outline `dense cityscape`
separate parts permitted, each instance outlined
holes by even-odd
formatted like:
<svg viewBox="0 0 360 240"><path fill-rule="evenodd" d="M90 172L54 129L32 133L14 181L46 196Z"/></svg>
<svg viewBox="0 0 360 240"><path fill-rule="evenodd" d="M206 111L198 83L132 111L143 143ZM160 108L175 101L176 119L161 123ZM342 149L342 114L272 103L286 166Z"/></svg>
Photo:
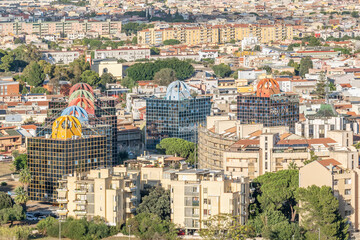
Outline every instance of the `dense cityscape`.
<svg viewBox="0 0 360 240"><path fill-rule="evenodd" d="M0 0L0 239L79 240L173 240L177 239L336 240L360 239L360 128L360 1L235 0Z"/></svg>

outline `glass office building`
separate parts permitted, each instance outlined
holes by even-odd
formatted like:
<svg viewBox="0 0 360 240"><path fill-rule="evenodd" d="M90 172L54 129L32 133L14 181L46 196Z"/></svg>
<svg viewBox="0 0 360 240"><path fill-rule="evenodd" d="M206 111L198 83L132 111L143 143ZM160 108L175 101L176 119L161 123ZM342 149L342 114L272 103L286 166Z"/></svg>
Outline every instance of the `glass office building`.
<svg viewBox="0 0 360 240"><path fill-rule="evenodd" d="M165 138L181 138L188 141L197 142L197 129L200 124L205 124L207 115L210 115L211 109L210 97L193 97L191 96L189 87L183 82L179 81L175 81L168 86L166 97L162 99L156 98L150 98L146 100L146 147L149 149L154 149L161 140Z"/></svg>
<svg viewBox="0 0 360 240"><path fill-rule="evenodd" d="M260 123L264 125L264 127L281 126L288 126L293 133L295 129L295 123L299 121L299 99L297 94L290 94L280 93L278 94L274 94L268 97L263 97L257 96L253 94L242 94L237 97L237 118L241 124L255 124Z"/></svg>
<svg viewBox="0 0 360 240"><path fill-rule="evenodd" d="M93 169L105 167L109 152L107 144L107 140L105 135L84 135L80 123L69 116L63 116L56 119L59 123L53 125L51 137L48 133L45 137L39 137L29 138L27 143L28 165L32 176L32 180L29 187L29 195L31 200L39 201L56 202L56 188L60 179L65 175L72 174L75 172L86 172Z"/></svg>

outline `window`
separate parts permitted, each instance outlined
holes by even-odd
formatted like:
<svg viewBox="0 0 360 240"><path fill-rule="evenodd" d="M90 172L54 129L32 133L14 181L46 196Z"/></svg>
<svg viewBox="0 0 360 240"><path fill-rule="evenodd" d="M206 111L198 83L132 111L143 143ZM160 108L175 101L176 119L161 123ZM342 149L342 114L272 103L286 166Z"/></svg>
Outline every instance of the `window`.
<svg viewBox="0 0 360 240"><path fill-rule="evenodd" d="M204 204L207 204L207 199L205 197L204 201Z"/></svg>
<svg viewBox="0 0 360 240"><path fill-rule="evenodd" d="M265 170L269 169L268 168L268 165L266 161L265 163Z"/></svg>
<svg viewBox="0 0 360 240"><path fill-rule="evenodd" d="M100 190L102 190L102 185L100 185Z"/></svg>
<svg viewBox="0 0 360 240"><path fill-rule="evenodd" d="M147 174L143 174L143 179L147 179L148 178Z"/></svg>
<svg viewBox="0 0 360 240"><path fill-rule="evenodd" d="M351 189L345 189L345 195L351 195Z"/></svg>
<svg viewBox="0 0 360 240"><path fill-rule="evenodd" d="M333 184L335 185L333 186L338 185L338 180L334 180Z"/></svg>
<svg viewBox="0 0 360 240"><path fill-rule="evenodd" d="M203 193L207 193L208 191L208 189L207 188L203 188Z"/></svg>
<svg viewBox="0 0 360 240"><path fill-rule="evenodd" d="M78 161L76 159L75 164L76 165L78 165Z"/></svg>
<svg viewBox="0 0 360 240"><path fill-rule="evenodd" d="M351 184L351 179L345 179L345 184Z"/></svg>
<svg viewBox="0 0 360 240"><path fill-rule="evenodd" d="M207 216L208 214L208 210L206 209L204 209L204 216Z"/></svg>

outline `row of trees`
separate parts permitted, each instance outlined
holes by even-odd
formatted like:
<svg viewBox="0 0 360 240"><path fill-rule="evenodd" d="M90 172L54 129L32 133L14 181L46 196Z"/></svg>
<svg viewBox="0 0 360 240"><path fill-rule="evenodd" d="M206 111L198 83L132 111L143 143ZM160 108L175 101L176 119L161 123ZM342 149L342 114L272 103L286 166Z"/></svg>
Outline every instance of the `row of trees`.
<svg viewBox="0 0 360 240"><path fill-rule="evenodd" d="M116 227L109 227L101 218L96 218L92 221L88 221L85 219L74 219L70 217L66 219L66 221L61 223L61 236L69 239L76 240L82 240L87 239L96 240L105 238L116 234L118 231ZM37 224L37 228L40 233L46 236L57 237L59 236L59 220L52 217L48 217L42 220Z"/></svg>
<svg viewBox="0 0 360 240"><path fill-rule="evenodd" d="M167 68L174 70L176 74L176 78L180 80L184 80L184 79L188 78L194 74L194 69L192 65L187 61L182 61L173 57L172 59L162 60L158 60L154 62L137 63L129 67L126 72L128 77L134 81L145 80L153 80L156 73L162 69Z"/></svg>
<svg viewBox="0 0 360 240"><path fill-rule="evenodd" d="M183 139L177 138L165 138L164 140L163 138L159 144L157 144L156 149L160 152L164 154L171 155L176 155L180 157L186 158L187 160L190 164L194 164L195 160L195 147L196 147L195 143L187 141Z"/></svg>
<svg viewBox="0 0 360 240"><path fill-rule="evenodd" d="M345 221L338 212L339 202L333 195L331 188L325 186L321 187L313 186L306 188L299 188L299 174L298 170L285 170L274 173L267 173L255 179L253 183L255 188L254 196L256 199L255 203L250 206L250 214L249 226L254 229L256 235L269 239L315 239L319 234L319 228L321 233L321 239L347 239L348 226ZM302 220L299 224L299 215L301 215Z"/></svg>

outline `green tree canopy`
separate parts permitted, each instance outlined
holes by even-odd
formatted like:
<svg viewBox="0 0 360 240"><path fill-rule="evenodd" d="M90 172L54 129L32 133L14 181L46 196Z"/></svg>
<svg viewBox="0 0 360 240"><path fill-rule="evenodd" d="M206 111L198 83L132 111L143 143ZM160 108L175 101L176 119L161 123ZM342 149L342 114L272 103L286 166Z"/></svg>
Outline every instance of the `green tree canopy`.
<svg viewBox="0 0 360 240"><path fill-rule="evenodd" d="M121 80L121 84L122 86L127 88L131 90L131 89L137 85L136 80L135 82L132 78L125 76L127 77L125 77Z"/></svg>
<svg viewBox="0 0 360 240"><path fill-rule="evenodd" d="M205 228L200 230L200 235L205 239L213 240L220 239L228 240L235 239L242 240L246 239L253 234L253 230L251 227L240 224L238 218L240 217L227 214L222 214L213 216L204 221Z"/></svg>
<svg viewBox="0 0 360 240"><path fill-rule="evenodd" d="M299 210L301 217L301 226L307 231L305 235L307 239L317 239L320 230L321 239L348 239L348 229L349 227L346 220L342 218L338 211L339 207L339 202L333 195L331 188L326 186L319 187L314 185L307 188L299 188L298 193L298 198L301 204L300 205Z"/></svg>
<svg viewBox="0 0 360 240"><path fill-rule="evenodd" d="M75 60L71 63L69 65L69 78L72 84L75 84L82 81L81 77L82 73L88 70L90 70L90 65L89 63L85 61L85 57L83 54L82 56Z"/></svg>
<svg viewBox="0 0 360 240"><path fill-rule="evenodd" d="M178 79L176 77L176 73L173 69L167 68L165 68L155 73L154 78L154 82L161 86L167 86L172 82Z"/></svg>
<svg viewBox="0 0 360 240"><path fill-rule="evenodd" d="M267 173L258 177L254 181L254 183L258 183L260 186L260 194L257 199L259 202L263 211L268 210L280 210L286 217L292 221L296 221L296 213L295 206L297 205L296 194L299 184L299 174L298 170L282 170L282 171Z"/></svg>
<svg viewBox="0 0 360 240"><path fill-rule="evenodd" d="M194 72L194 68L189 62L180 60L175 58L170 59L160 60L154 61L156 62L137 63L129 67L126 71L128 76L135 81L144 80L153 80L155 73L161 70L161 69L168 68L172 69L176 72L176 76L178 80L183 80L190 77Z"/></svg>
<svg viewBox="0 0 360 240"><path fill-rule="evenodd" d="M9 72L12 65L14 61L14 56L11 54L7 54L1 58L1 60L0 69L6 72Z"/></svg>
<svg viewBox="0 0 360 240"><path fill-rule="evenodd" d="M13 163L13 165L15 169L15 171L19 172L20 171L23 169L27 168L27 154L22 154L18 155L15 159Z"/></svg>
<svg viewBox="0 0 360 240"><path fill-rule="evenodd" d="M217 76L222 78L230 76L231 72L231 70L230 66L223 63L219 65L214 65L212 68L214 72L216 75Z"/></svg>
<svg viewBox="0 0 360 240"><path fill-rule="evenodd" d="M156 147L159 151L168 155L176 155L180 157L186 158L188 162L193 163L195 159L194 158L195 144L186 140L178 138L166 138L161 140L161 141Z"/></svg>
<svg viewBox="0 0 360 240"><path fill-rule="evenodd" d="M326 74L322 72L320 75L319 79L316 85L316 88L315 92L316 94L319 99L325 99L326 95L326 88L328 84L327 85L327 80L325 75Z"/></svg>
<svg viewBox="0 0 360 240"><path fill-rule="evenodd" d="M81 75L81 81L85 83L87 83L92 86L98 86L96 85L100 82L100 78L98 74L94 71L90 70L85 70Z"/></svg>
<svg viewBox="0 0 360 240"><path fill-rule="evenodd" d="M3 224L5 224L9 222L17 221L21 220L25 218L25 214L22 206L18 205L19 204L14 204L12 207L8 208L4 208L0 210L0 222Z"/></svg>
<svg viewBox="0 0 360 240"><path fill-rule="evenodd" d="M271 210L269 209L257 216L256 218L249 220L248 224L255 229L256 235L260 235L266 239L277 240L288 240L293 238L299 240L303 239L302 234L303 234L300 229L298 223L289 223L288 219L284 215L284 214L279 211Z"/></svg>
<svg viewBox="0 0 360 240"><path fill-rule="evenodd" d="M132 218L127 220L126 225L123 229L123 233L127 235L130 227L130 232L140 239L143 240L162 239L173 240L177 239L177 232L174 224L169 221L165 221L155 214L145 213L141 213Z"/></svg>
<svg viewBox="0 0 360 240"><path fill-rule="evenodd" d="M309 69L313 68L313 63L310 57L303 57L300 62L300 66L299 71L300 76L304 77L305 75L305 74L309 73Z"/></svg>
<svg viewBox="0 0 360 240"><path fill-rule="evenodd" d="M163 44L166 45L175 45L180 44L180 41L175 39L170 39L163 41Z"/></svg>
<svg viewBox="0 0 360 240"><path fill-rule="evenodd" d="M27 66L25 68L21 77L26 82L31 86L36 87L41 86L43 82L45 79L45 75L42 68L41 67L38 63L38 62L33 61Z"/></svg>
<svg viewBox="0 0 360 240"><path fill-rule="evenodd" d="M142 213L146 213L155 214L161 218L163 220L170 220L170 215L171 211L170 204L170 192L159 186L158 186L154 188L149 192L149 195L143 197L141 203L137 209L138 214Z"/></svg>
<svg viewBox="0 0 360 240"><path fill-rule="evenodd" d="M11 208L13 206L13 202L12 198L8 194L4 192L0 192L0 210L7 208Z"/></svg>

